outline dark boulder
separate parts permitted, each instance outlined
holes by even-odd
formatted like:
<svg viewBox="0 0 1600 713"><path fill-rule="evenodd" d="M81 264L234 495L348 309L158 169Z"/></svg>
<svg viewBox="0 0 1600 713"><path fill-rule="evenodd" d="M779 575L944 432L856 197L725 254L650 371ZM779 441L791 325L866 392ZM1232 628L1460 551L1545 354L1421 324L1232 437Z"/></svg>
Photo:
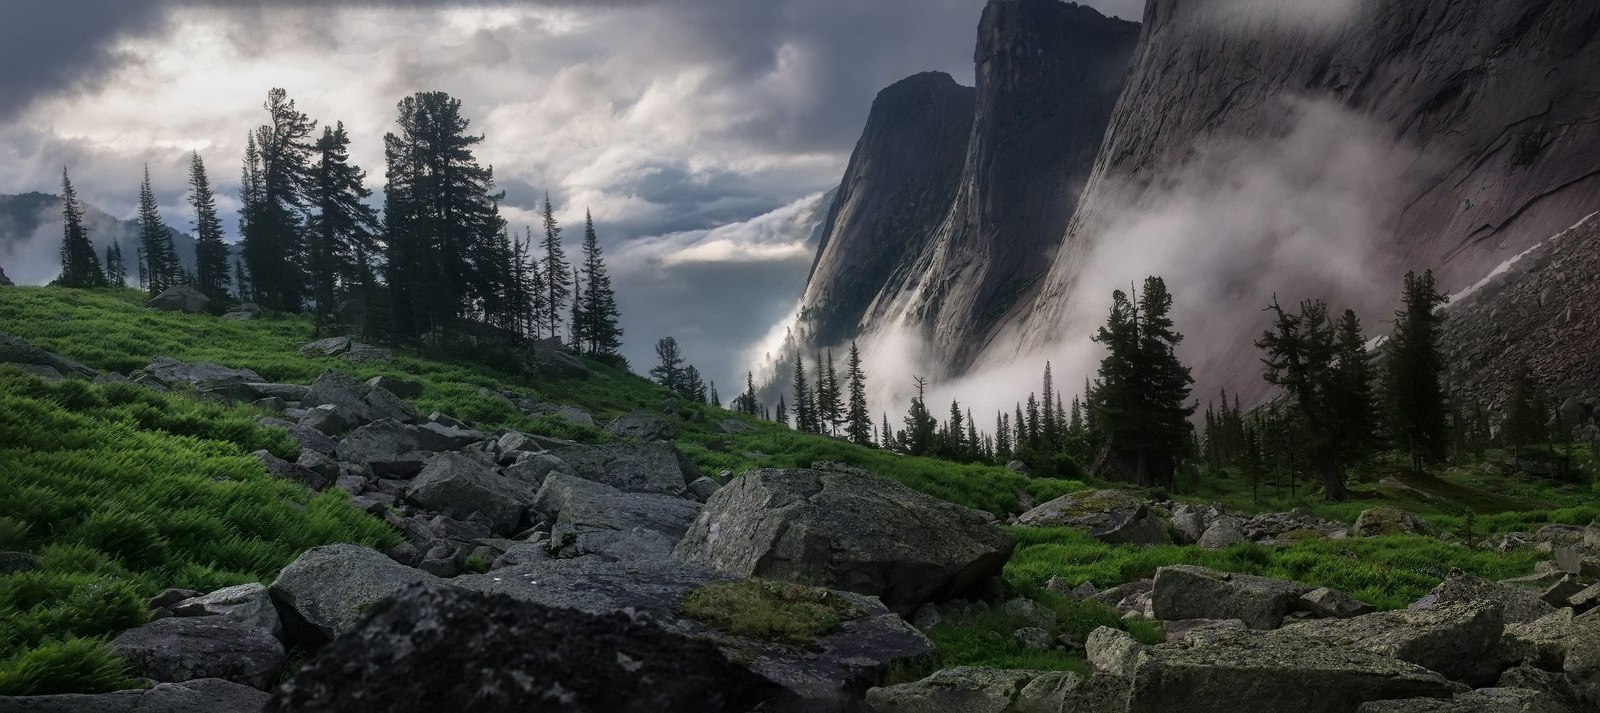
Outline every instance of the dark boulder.
<svg viewBox="0 0 1600 713"><path fill-rule="evenodd" d="M276 682L287 662L285 649L271 631L225 616L163 618L124 632L113 639L112 646L139 674L157 681L180 682L203 678L216 678L263 689Z"/></svg>

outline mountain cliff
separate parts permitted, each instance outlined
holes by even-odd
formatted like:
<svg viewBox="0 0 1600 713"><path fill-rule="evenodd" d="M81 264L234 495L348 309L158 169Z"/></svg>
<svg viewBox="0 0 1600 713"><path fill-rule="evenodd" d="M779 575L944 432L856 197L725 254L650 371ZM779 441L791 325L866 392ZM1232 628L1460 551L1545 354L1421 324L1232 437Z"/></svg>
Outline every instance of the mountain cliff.
<svg viewBox="0 0 1600 713"><path fill-rule="evenodd" d="M805 349L839 344L862 333L865 327L900 322L929 338L958 367L986 341L1005 314L1029 297L1065 230L1101 142L1137 38L1137 24L1105 17L1093 9L1055 0L992 0L982 13L975 56L976 89L961 89L943 75L919 75L887 89L878 99L839 192L802 305L800 342Z"/></svg>
<svg viewBox="0 0 1600 713"><path fill-rule="evenodd" d="M1092 176L1038 299L1020 315L1021 339L1005 347L1006 356L1047 351L1065 334L1085 333L1100 316L1101 282L1120 284L1163 270L1179 298L1205 302L1190 309L1189 331L1203 336L1189 354L1203 380L1258 387L1255 361L1238 357L1261 324L1257 310L1275 291L1356 308L1373 321L1394 303L1403 271L1433 269L1448 290L1470 285L1502 261L1570 226L1600 205L1600 5L1582 0L1351 0L1323 3L1249 3L1232 0L1151 0L1147 7L1140 45Z"/></svg>

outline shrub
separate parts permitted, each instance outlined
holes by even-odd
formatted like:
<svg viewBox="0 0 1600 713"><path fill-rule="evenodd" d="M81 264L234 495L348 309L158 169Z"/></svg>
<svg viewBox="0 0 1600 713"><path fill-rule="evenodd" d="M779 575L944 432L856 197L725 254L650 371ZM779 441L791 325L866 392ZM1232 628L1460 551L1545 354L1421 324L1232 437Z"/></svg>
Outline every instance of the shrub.
<svg viewBox="0 0 1600 713"><path fill-rule="evenodd" d="M66 693L99 693L138 687L140 682L128 674L125 664L103 643L94 639L68 638L60 641L52 640L32 649L18 652L0 661L0 696L44 695Z"/></svg>

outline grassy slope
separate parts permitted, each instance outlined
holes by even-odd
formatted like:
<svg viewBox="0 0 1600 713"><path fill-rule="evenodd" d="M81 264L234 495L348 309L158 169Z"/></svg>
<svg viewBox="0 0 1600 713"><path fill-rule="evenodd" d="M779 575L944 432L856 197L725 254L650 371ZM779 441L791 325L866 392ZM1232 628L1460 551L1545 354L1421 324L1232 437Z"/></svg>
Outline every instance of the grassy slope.
<svg viewBox="0 0 1600 713"><path fill-rule="evenodd" d="M363 378L383 373L419 380L426 386L416 405L495 426L597 442L606 436L556 419L529 419L501 401L481 397L477 387L508 389L584 408L601 420L637 409L658 410L671 394L635 375L597 365L586 380L534 381L475 361L399 351L395 364L354 366L337 359L305 359L296 348L311 338L310 323L302 318L271 317L249 323L145 311L138 292L0 289L0 329L96 367L125 373L163 355L251 368L272 380L308 383L325 370L343 370ZM1013 587L1056 610L1058 633L1082 635L1100 625L1124 626L1148 642L1162 636L1158 625L1120 621L1109 608L1053 597L1041 589L1051 575L1108 586L1148 576L1160 565L1185 562L1339 587L1384 608L1402 606L1436 584L1453 565L1494 578L1528 572L1537 556L1527 552L1501 556L1431 539L1407 537L1304 543L1278 551L1247 544L1217 554L1190 547L1142 548L1106 545L1074 531L1017 529L1020 548L1005 572ZM1079 482L1024 478L999 468L900 456L792 431L706 406L683 404L668 414L680 431L680 445L708 472L803 466L822 459L853 463L945 499L1004 515L1026 500L1040 502L1086 486ZM1235 478L1213 478L1185 489L1179 499L1225 503L1239 511L1264 511L1306 506L1324 516L1351 521L1362 508L1397 503L1425 515L1438 527L1461 532L1466 506L1478 511L1474 533L1535 529L1544 522L1585 522L1599 514L1592 491L1469 471L1452 471L1439 483L1413 483L1440 496L1427 503L1370 490L1355 502L1333 505L1271 497L1254 500L1248 485ZM98 428L126 428L160 448L198 436L200 453L173 451L178 462L222 463L252 488L276 487L244 453L256 447L293 450L286 440L248 428L250 410L199 405L180 397L160 398L161 403L84 406L87 402L156 399L144 392L70 385L31 392L35 410L60 411L51 418L92 418L84 444L57 447L61 463L86 457L87 442L105 438ZM190 583L196 587L270 577L288 553L317 543L308 540L267 544L275 553L248 566L232 564L185 540L169 541L165 547L183 566L136 570L114 556L81 555L90 564L60 565L63 575L81 571L84 583L106 578L130 580L140 596L156 587ZM930 631L947 665L976 664L1013 667L1082 669L1082 661L1060 651L1031 652L1008 635L1026 622L997 612L956 617ZM106 508L175 486L155 463L123 458L108 480L131 479L96 502ZM23 545L36 553L83 546L73 524ZM96 636L117 628L108 625L57 645L57 661L76 655ZM0 481L0 499L50 500L9 480ZM180 413L181 427L148 422L127 411ZM33 594L29 612L71 600L70 593ZM24 611L6 592L22 590L0 582L0 613ZM322 533L330 540L393 537L360 530ZM722 434L721 421L744 419L749 432ZM106 687L87 672L67 672L80 678L79 688ZM114 662L102 662L104 676L117 677ZM6 522L0 519L0 550L6 548ZM268 498L294 502L294 494L276 492ZM0 440L0 454L14 455L11 446ZM55 621L90 617L62 614ZM58 570L54 556L43 569Z"/></svg>

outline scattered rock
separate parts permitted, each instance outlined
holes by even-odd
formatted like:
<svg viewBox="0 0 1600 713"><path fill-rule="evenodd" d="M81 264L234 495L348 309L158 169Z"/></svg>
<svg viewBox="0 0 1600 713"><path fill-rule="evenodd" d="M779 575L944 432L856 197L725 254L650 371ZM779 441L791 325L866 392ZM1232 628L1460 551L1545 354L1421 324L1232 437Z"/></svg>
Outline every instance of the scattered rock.
<svg viewBox="0 0 1600 713"><path fill-rule="evenodd" d="M1317 618L1345 619L1374 612L1376 607L1360 601L1340 591L1325 587L1310 590L1299 598L1299 608L1310 613Z"/></svg>
<svg viewBox="0 0 1600 713"><path fill-rule="evenodd" d="M721 431L726 434L733 435L746 433L752 430L750 425L744 421L730 418L720 422L719 427Z"/></svg>
<svg viewBox="0 0 1600 713"><path fill-rule="evenodd" d="M0 363L47 366L62 374L87 379L95 379L98 372L82 364L39 348L26 341L4 332L0 332Z"/></svg>
<svg viewBox="0 0 1600 713"><path fill-rule="evenodd" d="M161 682L179 682L202 678L216 678L263 689L275 683L287 662L284 646L269 630L252 626L242 621L222 616L161 618L121 634L111 641L112 648L141 675Z"/></svg>
<svg viewBox="0 0 1600 713"><path fill-rule="evenodd" d="M381 388L402 399L414 398L422 393L424 386L419 382L388 376L376 376L365 382L368 388Z"/></svg>
<svg viewBox="0 0 1600 713"><path fill-rule="evenodd" d="M417 434L413 428L394 420L380 420L360 427L338 444L336 454L340 461L366 465L375 474L381 476L390 475L408 478L422 471L425 457L418 450L419 446Z"/></svg>
<svg viewBox="0 0 1600 713"><path fill-rule="evenodd" d="M1411 609L1421 609L1436 606L1455 604L1493 603L1499 606L1505 623L1510 624L1533 622L1554 612L1556 608L1542 600L1539 593L1523 588L1492 582L1467 573L1459 569L1452 569L1445 579L1425 596L1412 604Z"/></svg>
<svg viewBox="0 0 1600 713"><path fill-rule="evenodd" d="M702 502L708 500L721 486L718 482L706 476L701 476L688 484L687 489L691 495Z"/></svg>
<svg viewBox="0 0 1600 713"><path fill-rule="evenodd" d="M1130 676L1137 664L1139 653L1146 648L1125 631L1102 626L1090 633L1085 642L1085 651L1089 664L1098 672L1121 676Z"/></svg>
<svg viewBox="0 0 1600 713"><path fill-rule="evenodd" d="M1023 461L1014 459L1007 462L1005 466L1006 469L1017 474L1031 477L1033 473L1032 469Z"/></svg>
<svg viewBox="0 0 1600 713"><path fill-rule="evenodd" d="M1049 631L1038 627L1024 627L1013 632L1013 637L1026 648L1037 651L1045 651L1053 648L1053 638Z"/></svg>
<svg viewBox="0 0 1600 713"><path fill-rule="evenodd" d="M1365 537L1406 534L1417 535L1434 535L1433 530L1423 519L1413 514L1387 505L1362 511L1353 526L1354 534Z"/></svg>
<svg viewBox="0 0 1600 713"><path fill-rule="evenodd" d="M430 422L417 426L416 431L420 449L432 451L451 451L460 450L487 439L488 435L480 431ZM488 457L488 463L493 465L493 457Z"/></svg>
<svg viewBox="0 0 1600 713"><path fill-rule="evenodd" d="M1491 683L1498 674L1496 651L1505 628L1500 608L1496 604L1484 602L1473 604L1442 604L1428 608L1381 612L1343 620L1323 619L1292 624L1273 634L1284 638L1314 640L1341 647L1371 652L1415 664L1467 683Z"/></svg>
<svg viewBox="0 0 1600 713"><path fill-rule="evenodd" d="M211 593L182 600L166 606L177 617L221 616L240 622L248 627L267 631L276 637L282 637L283 629L280 618L272 602L266 587L258 583L249 583L217 590Z"/></svg>
<svg viewBox="0 0 1600 713"><path fill-rule="evenodd" d="M339 356L350 349L352 341L349 337L336 336L313 341L300 347L299 352L302 356L310 358Z"/></svg>
<svg viewBox="0 0 1600 713"><path fill-rule="evenodd" d="M1363 704L1355 713L1569 713L1570 709L1563 703L1541 691L1511 688L1487 688L1458 694L1452 699L1420 698L1392 701L1382 701Z"/></svg>
<svg viewBox="0 0 1600 713"><path fill-rule="evenodd" d="M670 443L623 443L600 446L580 446L555 450L552 455L567 465L574 475L608 485L627 492L658 493L677 496L685 496L688 483L700 478L700 472L689 457Z"/></svg>
<svg viewBox="0 0 1600 713"><path fill-rule="evenodd" d="M412 583L439 583L439 579L427 573L402 565L374 550L351 544L336 544L314 548L303 554L281 572L269 588L271 596L285 618L284 625L291 644L303 643L316 646L351 629L374 603Z"/></svg>
<svg viewBox="0 0 1600 713"><path fill-rule="evenodd" d="M182 387L196 389L267 382L258 373L248 369L236 369L209 362L183 362L170 357L162 356L155 359L142 369L134 372L134 381L152 380L168 387Z"/></svg>
<svg viewBox="0 0 1600 713"><path fill-rule="evenodd" d="M626 493L608 485L576 477L556 474L548 477L532 501L531 509L553 523L550 531L553 541L562 546L569 544L577 545L579 550L592 549L599 544L588 542L596 532L644 530L665 535L674 546L689 528L700 510L699 503L666 495L647 493Z"/></svg>
<svg viewBox="0 0 1600 713"><path fill-rule="evenodd" d="M64 694L0 699L0 711L7 713L261 713L268 700L269 694L251 687L215 678L205 678L176 683L159 683L148 689L139 689L100 694Z"/></svg>
<svg viewBox="0 0 1600 713"><path fill-rule="evenodd" d="M645 441L660 441L671 440L676 437L676 430L662 418L645 412L636 412L618 418L607 424L605 431L611 435L624 438L633 438Z"/></svg>
<svg viewBox="0 0 1600 713"><path fill-rule="evenodd" d="M1250 541L1243 529L1244 520L1231 516L1222 516L1212 523L1197 541L1198 546L1208 550L1221 550L1231 546Z"/></svg>
<svg viewBox="0 0 1600 713"><path fill-rule="evenodd" d="M1151 597L1155 617L1162 620L1193 619L1240 619L1251 629L1274 629L1281 625L1285 616L1295 609L1308 588L1298 583L1250 575L1229 573L1191 565L1173 565L1158 569L1154 580Z"/></svg>
<svg viewBox="0 0 1600 713"><path fill-rule="evenodd" d="M203 313L209 310L210 299L202 293L187 285L179 285L167 289L148 301L145 307L165 311L179 311L189 313Z"/></svg>
<svg viewBox="0 0 1600 713"><path fill-rule="evenodd" d="M885 478L803 470L762 469L747 472L712 495L695 524L675 550L676 558L704 563L739 576L756 576L845 588L878 597L892 609L908 615L924 602L956 597L971 592L999 573L1016 542L985 513L948 503Z"/></svg>
<svg viewBox="0 0 1600 713"><path fill-rule="evenodd" d="M1091 535L1105 542L1117 544L1171 544L1172 540L1161 520L1150 512L1143 502L1132 495L1120 490L1097 490L1072 493L1040 505L1020 515L1016 524L1035 527L1068 527L1086 530Z"/></svg>
<svg viewBox="0 0 1600 713"><path fill-rule="evenodd" d="M501 534L512 534L517 531L524 511L535 499L535 492L524 483L504 476L465 455L457 453L442 453L431 460L411 484L405 494L406 500L426 509L463 519L477 512L488 518L494 531Z"/></svg>

